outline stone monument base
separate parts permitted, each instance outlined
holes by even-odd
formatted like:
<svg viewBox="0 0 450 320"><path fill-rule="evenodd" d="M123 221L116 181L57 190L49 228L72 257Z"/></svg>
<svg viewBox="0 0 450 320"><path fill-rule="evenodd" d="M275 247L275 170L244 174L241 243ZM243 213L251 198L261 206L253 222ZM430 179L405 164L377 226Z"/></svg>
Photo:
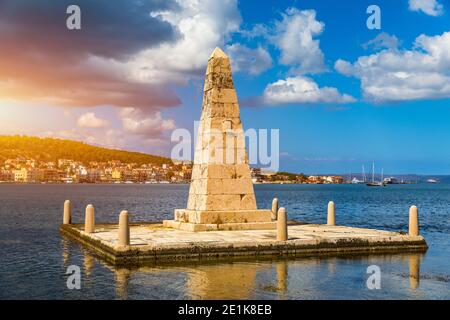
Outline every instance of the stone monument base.
<svg viewBox="0 0 450 320"><path fill-rule="evenodd" d="M269 210L253 210L221 211L200 211L184 209L175 209L175 220L163 220L163 226L181 230L190 231L203 231L226 230L271 230L276 229L276 221L272 221L272 212Z"/></svg>

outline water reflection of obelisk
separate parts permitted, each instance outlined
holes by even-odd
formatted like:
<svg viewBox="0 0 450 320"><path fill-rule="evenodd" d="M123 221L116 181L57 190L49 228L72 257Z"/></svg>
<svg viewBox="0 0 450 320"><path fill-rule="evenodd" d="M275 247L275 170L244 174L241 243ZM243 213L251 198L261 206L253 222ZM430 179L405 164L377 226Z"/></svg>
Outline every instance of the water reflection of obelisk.
<svg viewBox="0 0 450 320"><path fill-rule="evenodd" d="M226 264L206 266L200 266L196 268L189 275L187 284L187 288L190 296L195 299L250 299L255 289L255 279L257 271L257 266L253 264L239 263Z"/></svg>
<svg viewBox="0 0 450 320"><path fill-rule="evenodd" d="M116 288L116 297L119 299L127 299L128 297L128 286L131 274L131 270L126 268L116 268L118 269L114 269L115 274Z"/></svg>
<svg viewBox="0 0 450 320"><path fill-rule="evenodd" d="M87 277L91 276L93 269L95 265L95 259L93 255L88 252L89 251L84 250L83 253L83 262L84 270Z"/></svg>

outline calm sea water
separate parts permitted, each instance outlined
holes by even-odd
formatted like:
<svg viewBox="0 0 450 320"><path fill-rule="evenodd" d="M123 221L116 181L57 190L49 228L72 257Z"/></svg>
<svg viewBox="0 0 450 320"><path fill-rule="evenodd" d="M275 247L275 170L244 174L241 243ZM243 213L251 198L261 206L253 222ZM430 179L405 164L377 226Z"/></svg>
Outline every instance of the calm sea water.
<svg viewBox="0 0 450 320"><path fill-rule="evenodd" d="M270 208L272 198L276 195L287 209L289 218L315 223L325 223L327 202L334 199L336 206L337 224L398 231L407 229L409 205L416 204L420 209L421 231L430 247L426 254L382 255L234 262L183 264L178 266L148 267L133 270L112 268L76 243L61 237L58 229L62 219L62 204L65 199L71 199L74 207L74 222L83 222L84 207L89 203L95 204L97 221L116 222L121 209L128 209L134 221L158 221L172 217L173 208L185 207L188 190L188 185L0 185L0 299L225 299L450 299L450 185L443 184L433 185L419 184L415 185L395 185L384 188L371 188L361 185L256 185L255 189L259 208ZM79 265L82 271L81 290L67 290L65 272L68 265ZM381 270L381 290L369 290L366 285L368 265L378 265Z"/></svg>

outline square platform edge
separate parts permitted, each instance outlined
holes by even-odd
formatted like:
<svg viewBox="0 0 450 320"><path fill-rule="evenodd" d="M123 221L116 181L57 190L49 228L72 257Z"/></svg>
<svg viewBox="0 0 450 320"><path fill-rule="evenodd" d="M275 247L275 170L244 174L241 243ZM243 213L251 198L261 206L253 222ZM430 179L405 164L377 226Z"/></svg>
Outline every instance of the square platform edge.
<svg viewBox="0 0 450 320"><path fill-rule="evenodd" d="M248 258L249 259L278 256L317 256L366 254L395 254L411 252L418 252L423 253L427 251L428 245L422 236L411 237L399 235L404 240L388 239L374 239L375 241L348 239L341 239L336 242L330 242L308 241L307 243L294 239L287 241L272 241L264 243L237 243L233 245L219 243L206 245L187 243L183 246L167 247L131 247L120 249L107 245L101 241L85 234L81 224L73 225L60 225L60 232L65 236L80 243L91 251L97 254L111 264L124 266L166 263L179 263L183 261L194 261Z"/></svg>

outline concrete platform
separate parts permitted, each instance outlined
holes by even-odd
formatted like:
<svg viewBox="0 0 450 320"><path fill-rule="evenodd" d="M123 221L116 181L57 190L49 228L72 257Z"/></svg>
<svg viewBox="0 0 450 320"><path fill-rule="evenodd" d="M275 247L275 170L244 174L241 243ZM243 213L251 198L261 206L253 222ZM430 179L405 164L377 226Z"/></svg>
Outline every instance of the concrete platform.
<svg viewBox="0 0 450 320"><path fill-rule="evenodd" d="M288 228L290 238L286 241L276 241L276 230L250 230L228 231L192 232L163 227L162 223L144 223L131 225L131 245L127 247L117 247L118 229L117 224L101 224L97 225L94 233L88 234L84 233L84 226L80 224L62 225L60 229L63 234L79 242L109 262L115 265L139 265L190 260L206 260L229 259L241 257L288 256L307 256L343 254L380 253L423 252L427 250L426 240L421 236L409 236L401 233L349 227L308 224L296 224L291 222Z"/></svg>

